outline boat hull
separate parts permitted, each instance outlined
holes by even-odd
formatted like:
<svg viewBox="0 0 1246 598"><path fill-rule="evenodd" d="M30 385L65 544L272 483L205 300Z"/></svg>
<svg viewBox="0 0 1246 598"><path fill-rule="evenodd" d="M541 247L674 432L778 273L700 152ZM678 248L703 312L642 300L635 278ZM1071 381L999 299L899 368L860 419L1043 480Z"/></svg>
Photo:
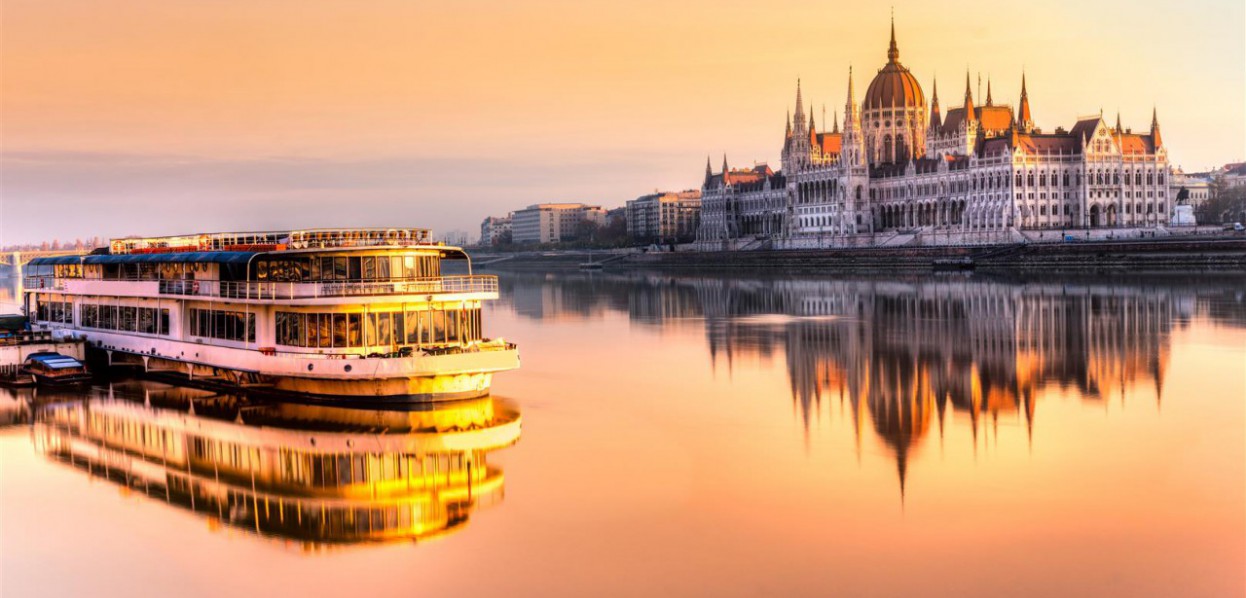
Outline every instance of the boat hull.
<svg viewBox="0 0 1246 598"><path fill-rule="evenodd" d="M334 358L313 354L264 354L257 351L111 334L92 339L89 350L93 362L108 367L131 367L167 378L173 376L207 385L250 391L339 399L357 399L424 402L468 399L489 395L493 373L519 368L519 352L514 346L503 343L487 344L467 350L441 353L419 352L407 357L364 357Z"/></svg>

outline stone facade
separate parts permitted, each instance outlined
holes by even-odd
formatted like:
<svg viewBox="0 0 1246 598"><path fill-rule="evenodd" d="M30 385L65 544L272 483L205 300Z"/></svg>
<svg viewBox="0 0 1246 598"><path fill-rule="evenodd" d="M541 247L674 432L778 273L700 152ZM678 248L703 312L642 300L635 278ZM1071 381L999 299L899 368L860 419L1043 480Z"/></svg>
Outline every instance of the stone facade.
<svg viewBox="0 0 1246 598"><path fill-rule="evenodd" d="M799 81L796 92L796 114L787 121L782 153L782 172L761 168L731 171L724 162L721 172L707 170L703 190L703 217L698 239L703 248L847 246L996 242L1017 238L1024 229L1141 228L1165 226L1170 220L1174 205L1169 162L1155 113L1149 131L1140 134L1116 124L1110 127L1100 115L1082 117L1068 129L1040 130L1033 120L1024 75L1018 107L995 104L988 80L985 102L977 106L967 74L963 101L943 115L935 89L929 104L915 77L900 63L893 25L888 61L872 80L862 102L857 102L850 68L842 132L837 115L831 132L817 133L811 110L807 121Z"/></svg>
<svg viewBox="0 0 1246 598"><path fill-rule="evenodd" d="M579 203L551 203L530 205L527 209L515 211L512 216L512 237L514 243L555 243L574 238L580 222L589 221L601 226L605 224L606 212L599 206L591 206Z"/></svg>
<svg viewBox="0 0 1246 598"><path fill-rule="evenodd" d="M675 242L691 240L695 237L699 224L701 208L701 190L689 190L680 192L664 192L645 195L626 203L626 219L628 234L633 241L642 242Z"/></svg>

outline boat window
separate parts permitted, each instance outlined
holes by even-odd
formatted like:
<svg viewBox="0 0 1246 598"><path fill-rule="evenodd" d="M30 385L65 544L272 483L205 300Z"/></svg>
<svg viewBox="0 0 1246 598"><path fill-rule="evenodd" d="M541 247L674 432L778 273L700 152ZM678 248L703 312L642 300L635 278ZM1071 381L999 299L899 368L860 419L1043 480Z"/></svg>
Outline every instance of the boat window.
<svg viewBox="0 0 1246 598"><path fill-rule="evenodd" d="M359 347L363 346L361 332L361 314L347 314L348 332L348 342L347 346L354 347Z"/></svg>
<svg viewBox="0 0 1246 598"><path fill-rule="evenodd" d="M126 331L157 335L169 335L169 310L165 308L157 308L88 304L83 304L79 306L80 326L90 328Z"/></svg>
<svg viewBox="0 0 1246 598"><path fill-rule="evenodd" d="M243 312L223 310L209 310L193 308L189 310L191 327L190 335L225 340L255 342L255 314Z"/></svg>
<svg viewBox="0 0 1246 598"><path fill-rule="evenodd" d="M441 309L383 312L372 312L366 315L355 313L313 313L277 312L274 319L276 343L286 346L334 348L367 348L387 352L399 346L442 346L466 343L481 339L480 307L460 309Z"/></svg>
<svg viewBox="0 0 1246 598"><path fill-rule="evenodd" d="M347 280L349 271L348 268L348 261L346 257L338 257L333 258L334 270L334 280Z"/></svg>

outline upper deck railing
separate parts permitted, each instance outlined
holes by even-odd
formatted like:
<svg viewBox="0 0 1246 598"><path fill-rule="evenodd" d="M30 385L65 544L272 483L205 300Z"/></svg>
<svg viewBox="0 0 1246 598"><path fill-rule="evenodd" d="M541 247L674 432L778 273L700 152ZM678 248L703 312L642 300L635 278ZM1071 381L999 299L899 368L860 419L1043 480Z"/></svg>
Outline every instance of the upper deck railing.
<svg viewBox="0 0 1246 598"><path fill-rule="evenodd" d="M211 233L156 237L133 237L110 240L110 253L114 255L149 253L238 250L269 251L291 249L324 249L354 247L400 246L408 247L434 244L430 230L415 228L352 228L348 229L317 229L278 231Z"/></svg>
<svg viewBox="0 0 1246 598"><path fill-rule="evenodd" d="M69 279L46 277L27 277L24 282L26 290L50 290L89 293L105 293L133 296L173 295L191 297L211 297L264 300L282 300L391 295L421 295L463 293L498 293L498 277L490 275L462 275L389 281L262 282L190 280L121 280ZM108 288L114 285L127 285L123 287ZM144 288L132 288L141 284Z"/></svg>

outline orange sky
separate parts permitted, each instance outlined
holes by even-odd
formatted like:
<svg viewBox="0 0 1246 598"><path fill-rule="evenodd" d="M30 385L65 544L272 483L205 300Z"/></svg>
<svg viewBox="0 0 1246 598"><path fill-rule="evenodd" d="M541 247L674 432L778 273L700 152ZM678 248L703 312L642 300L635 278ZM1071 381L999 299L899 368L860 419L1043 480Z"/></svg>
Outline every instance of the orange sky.
<svg viewBox="0 0 1246 598"><path fill-rule="evenodd" d="M3 242L187 230L402 222L445 229L474 230L483 216L543 200L587 201L612 207L651 189L697 187L707 153L741 163L778 160L784 116L798 75L817 110L842 110L847 65L855 65L860 89L885 61L888 11L883 5L800 2L511 2L470 1L445 3L256 0L251 2L4 0L2 42ZM992 75L995 101L1015 101L1024 65L1037 124L1051 130L1102 108L1111 121L1119 108L1126 125L1144 129L1156 104L1173 163L1194 171L1246 157L1244 9L1240 0L1186 3L1071 2L991 6L955 0L941 3L896 2L900 57L926 87L937 72L944 105L961 98L965 69Z"/></svg>

